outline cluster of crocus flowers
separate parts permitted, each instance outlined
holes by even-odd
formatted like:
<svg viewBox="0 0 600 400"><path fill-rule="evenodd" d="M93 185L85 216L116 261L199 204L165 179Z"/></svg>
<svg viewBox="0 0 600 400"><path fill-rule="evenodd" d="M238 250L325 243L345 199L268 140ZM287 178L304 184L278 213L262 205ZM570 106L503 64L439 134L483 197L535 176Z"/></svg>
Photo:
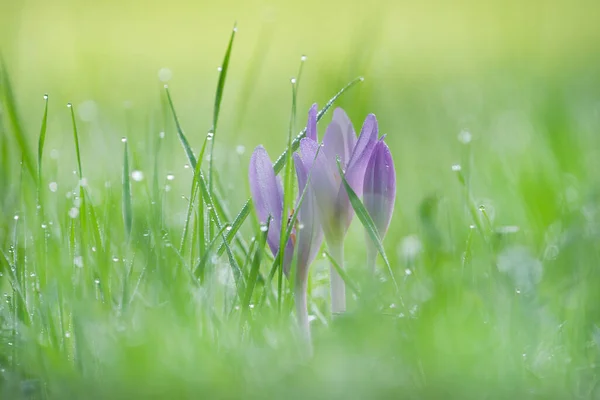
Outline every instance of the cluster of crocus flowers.
<svg viewBox="0 0 600 400"><path fill-rule="evenodd" d="M300 141L300 152L293 154L300 194L307 189L298 215L298 225L301 229L294 228L292 237L285 246L283 269L288 275L293 258L297 259L295 283L296 311L300 327L309 336L306 294L309 268L321 245L324 237L331 257L340 268L344 268L344 239L354 215L354 211L339 172L338 162L347 182L357 196L362 198L366 209L373 220L381 238L385 235L391 219L396 193L395 172L392 157L383 137L378 137L378 121L373 114L367 115L358 138L349 118L340 107L334 111L332 120L325 132L322 143L318 142L317 127L317 106L313 105L309 111L305 137ZM265 223L270 216L273 222L267 235L269 246L274 255L280 251L280 235L287 217L283 215L283 193L281 183L275 175L271 161L265 149L260 146L255 149L251 159L249 176L252 195L256 211L261 223ZM346 308L345 283L332 264L331 269L331 313L343 313ZM374 266L377 253L371 239L367 239L368 264Z"/></svg>

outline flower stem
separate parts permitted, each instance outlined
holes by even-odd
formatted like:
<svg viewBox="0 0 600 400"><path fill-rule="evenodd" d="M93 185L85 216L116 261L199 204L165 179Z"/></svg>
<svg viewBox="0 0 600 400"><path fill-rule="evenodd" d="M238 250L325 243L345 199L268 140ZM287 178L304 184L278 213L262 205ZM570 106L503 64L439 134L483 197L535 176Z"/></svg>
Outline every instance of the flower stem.
<svg viewBox="0 0 600 400"><path fill-rule="evenodd" d="M374 273L376 266L376 261L378 253L377 249L375 247L372 243L367 242L367 266L371 273ZM366 239L370 241L370 237Z"/></svg>
<svg viewBox="0 0 600 400"><path fill-rule="evenodd" d="M296 280L295 289L295 300L296 314L299 328L303 338L310 347L311 345L311 338L309 322L308 318L307 291L307 281L302 279Z"/></svg>
<svg viewBox="0 0 600 400"><path fill-rule="evenodd" d="M330 267L331 285L331 310L332 314L342 313L346 311L346 306L345 283L332 264ZM331 257L335 260L339 267L343 269L344 253L344 246L342 242L331 245L328 246Z"/></svg>

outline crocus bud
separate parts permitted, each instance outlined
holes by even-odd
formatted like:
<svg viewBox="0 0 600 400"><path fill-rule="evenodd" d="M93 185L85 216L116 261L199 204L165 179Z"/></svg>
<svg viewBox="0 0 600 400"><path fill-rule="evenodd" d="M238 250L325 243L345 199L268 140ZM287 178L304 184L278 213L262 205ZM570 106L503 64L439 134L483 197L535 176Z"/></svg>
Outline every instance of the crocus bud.
<svg viewBox="0 0 600 400"><path fill-rule="evenodd" d="M396 195L396 178L393 160L390 150L384 141L383 136L376 144L367 166L364 177L363 190L363 199L364 205L371 217L378 231L380 238L383 239L388 229L393 212ZM377 254L371 239L367 239L370 254L369 256L371 265L374 266L375 258Z"/></svg>

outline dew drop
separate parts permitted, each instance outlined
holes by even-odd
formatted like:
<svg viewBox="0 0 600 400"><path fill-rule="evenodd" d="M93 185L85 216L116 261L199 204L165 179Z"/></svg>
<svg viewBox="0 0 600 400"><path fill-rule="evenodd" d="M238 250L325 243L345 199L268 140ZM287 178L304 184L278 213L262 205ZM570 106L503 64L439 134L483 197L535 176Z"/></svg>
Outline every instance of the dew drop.
<svg viewBox="0 0 600 400"><path fill-rule="evenodd" d="M69 211L68 213L69 217L73 219L75 218L79 215L79 211L78 208L74 207L72 207Z"/></svg>
<svg viewBox="0 0 600 400"><path fill-rule="evenodd" d="M114 262L118 262L119 260L119 258L115 256L113 256L112 261Z"/></svg>
<svg viewBox="0 0 600 400"><path fill-rule="evenodd" d="M48 94L44 94L43 97L44 100L48 100Z"/></svg>
<svg viewBox="0 0 600 400"><path fill-rule="evenodd" d="M260 230L263 232L266 232L268 230L268 226L263 224L263 225L260 226Z"/></svg>
<svg viewBox="0 0 600 400"><path fill-rule="evenodd" d="M364 81L365 78L361 76L360 78L359 76L359 79L361 82Z"/></svg>
<svg viewBox="0 0 600 400"><path fill-rule="evenodd" d="M226 231L231 231L232 229L232 225L231 227L230 225L226 227Z"/></svg>
<svg viewBox="0 0 600 400"><path fill-rule="evenodd" d="M306 55L302 55L301 57L301 61L304 62L307 60L307 56Z"/></svg>
<svg viewBox="0 0 600 400"><path fill-rule="evenodd" d="M297 226L298 229L300 230L305 228L305 225L303 223L299 223Z"/></svg>
<svg viewBox="0 0 600 400"><path fill-rule="evenodd" d="M99 279L95 279L94 282L97 286L98 285L100 284L100 280Z"/></svg>
<svg viewBox="0 0 600 400"><path fill-rule="evenodd" d="M516 294L520 294L521 292L521 290L517 288L516 291L515 289Z"/></svg>
<svg viewBox="0 0 600 400"><path fill-rule="evenodd" d="M19 216L18 215L14 215L14 220L18 220L19 218Z"/></svg>
<svg viewBox="0 0 600 400"><path fill-rule="evenodd" d="M82 268L83 266L83 260L82 256L76 256L73 261L75 266Z"/></svg>
<svg viewBox="0 0 600 400"><path fill-rule="evenodd" d="M122 137L121 140L121 142L125 143L126 141L127 143L127 138L126 137Z"/></svg>
<svg viewBox="0 0 600 400"><path fill-rule="evenodd" d="M84 177L79 180L79 185L83 187L86 187L88 184L88 182L86 178Z"/></svg>
<svg viewBox="0 0 600 400"><path fill-rule="evenodd" d="M41 227L42 229L46 229L47 227L47 225L43 223L42 222Z"/></svg>
<svg viewBox="0 0 600 400"><path fill-rule="evenodd" d="M406 276L410 276L412 274L412 270L411 270L407 268L406 270L405 268L405 272L404 270Z"/></svg>
<svg viewBox="0 0 600 400"><path fill-rule="evenodd" d="M185 164L184 167L185 169L189 169L190 167L190 165L189 164Z"/></svg>
<svg viewBox="0 0 600 400"><path fill-rule="evenodd" d="M241 145L238 145L236 148L236 150L237 154L241 155L245 153L245 146Z"/></svg>
<svg viewBox="0 0 600 400"><path fill-rule="evenodd" d="M164 187L165 192L167 192L171 191L171 186L169 185L165 185L165 189Z"/></svg>
<svg viewBox="0 0 600 400"><path fill-rule="evenodd" d="M162 139L165 137L165 133L164 131L160 131L159 134L159 138Z"/></svg>
<svg viewBox="0 0 600 400"><path fill-rule="evenodd" d="M172 79L172 75L173 76L172 72L169 68L163 67L158 72L158 77L161 82L167 82Z"/></svg>
<svg viewBox="0 0 600 400"><path fill-rule="evenodd" d="M71 103L67 103L67 107L70 108L72 108L72 104Z"/></svg>
<svg viewBox="0 0 600 400"><path fill-rule="evenodd" d="M291 80L290 80L292 84L296 84L297 81L296 78L291 78Z"/></svg>
<svg viewBox="0 0 600 400"><path fill-rule="evenodd" d="M131 176L134 181L139 182L143 180L144 179L144 175L142 171L137 170L133 170L135 171L132 171Z"/></svg>
<svg viewBox="0 0 600 400"><path fill-rule="evenodd" d="M70 338L71 337L71 333L68 331L65 332L65 337L68 338Z"/></svg>
<svg viewBox="0 0 600 400"><path fill-rule="evenodd" d="M173 181L175 179L175 175L173 174L167 174L166 179L169 181Z"/></svg>
<svg viewBox="0 0 600 400"><path fill-rule="evenodd" d="M214 133L212 132L208 132L207 135L207 140L209 140L209 141L213 139L214 135Z"/></svg>
<svg viewBox="0 0 600 400"><path fill-rule="evenodd" d="M164 84L164 89L168 89L169 87L169 85L168 84Z"/></svg>
<svg viewBox="0 0 600 400"><path fill-rule="evenodd" d="M461 143L466 144L470 143L472 139L472 136L470 132L466 130L462 130L458 135L458 139Z"/></svg>
<svg viewBox="0 0 600 400"><path fill-rule="evenodd" d="M458 172L462 170L462 168L460 164L454 164L453 166L452 164L452 168L451 166L452 171Z"/></svg>
<svg viewBox="0 0 600 400"><path fill-rule="evenodd" d="M50 182L48 186L49 186L49 190L52 192L56 192L58 190L58 186L57 182Z"/></svg>
<svg viewBox="0 0 600 400"><path fill-rule="evenodd" d="M220 65L217 69L218 72L221 72L222 71L222 67Z"/></svg>
<svg viewBox="0 0 600 400"><path fill-rule="evenodd" d="M92 252L96 252L96 247L94 246L92 246L91 249Z"/></svg>

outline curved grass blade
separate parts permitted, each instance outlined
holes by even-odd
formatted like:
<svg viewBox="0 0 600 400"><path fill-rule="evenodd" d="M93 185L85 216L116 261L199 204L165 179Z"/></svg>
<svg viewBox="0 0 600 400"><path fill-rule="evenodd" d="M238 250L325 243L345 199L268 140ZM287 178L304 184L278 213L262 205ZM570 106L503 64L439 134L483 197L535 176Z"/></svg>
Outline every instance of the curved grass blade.
<svg viewBox="0 0 600 400"><path fill-rule="evenodd" d="M227 49L220 70L218 82L215 95L215 100L213 114L213 123L210 132L213 139L211 143L209 152L210 158L209 160L208 175L209 190L212 195L213 189L213 154L215 138L223 93L227 75L232 48L236 32L237 32L237 25L234 24Z"/></svg>
<svg viewBox="0 0 600 400"><path fill-rule="evenodd" d="M337 162L338 170L352 206L356 214L382 257L390 275L390 277L397 291L399 290L399 288L388 259L382 244L382 241L375 225L371 217L361 201L346 180L344 172L341 166L339 158L338 157Z"/></svg>
<svg viewBox="0 0 600 400"><path fill-rule="evenodd" d="M249 214L253 200L249 198L235 218L232 224L232 228L226 235L227 243L229 243L236 234ZM332 106L335 101L345 92L358 83L363 81L363 77L359 77L350 82L331 98L317 114L317 121L319 121ZM280 172L285 162L288 152L290 152L290 148L288 148L279 156L274 165L274 169L276 173ZM293 139L292 143L291 152L297 150L301 139L306 135L306 127ZM222 254L225 248L225 243L218 249L218 255Z"/></svg>
<svg viewBox="0 0 600 400"><path fill-rule="evenodd" d="M193 273L196 278L200 278L201 282L203 280L205 267L211 255L211 251L213 250L216 243L221 237L223 233L228 226L226 224L218 233L208 245L200 261L196 265L193 270Z"/></svg>
<svg viewBox="0 0 600 400"><path fill-rule="evenodd" d="M175 122L176 128L180 142L181 142L191 167L194 169L196 168L196 159L184 133L182 129L173 104L168 85L164 86L168 101L171 112Z"/></svg>
<svg viewBox="0 0 600 400"><path fill-rule="evenodd" d="M70 110L71 117L73 130L76 153L78 168L78 173L79 179L82 179L83 175L82 174L82 167L80 151L78 132L75 119L74 108L72 104L68 102L67 106Z"/></svg>

